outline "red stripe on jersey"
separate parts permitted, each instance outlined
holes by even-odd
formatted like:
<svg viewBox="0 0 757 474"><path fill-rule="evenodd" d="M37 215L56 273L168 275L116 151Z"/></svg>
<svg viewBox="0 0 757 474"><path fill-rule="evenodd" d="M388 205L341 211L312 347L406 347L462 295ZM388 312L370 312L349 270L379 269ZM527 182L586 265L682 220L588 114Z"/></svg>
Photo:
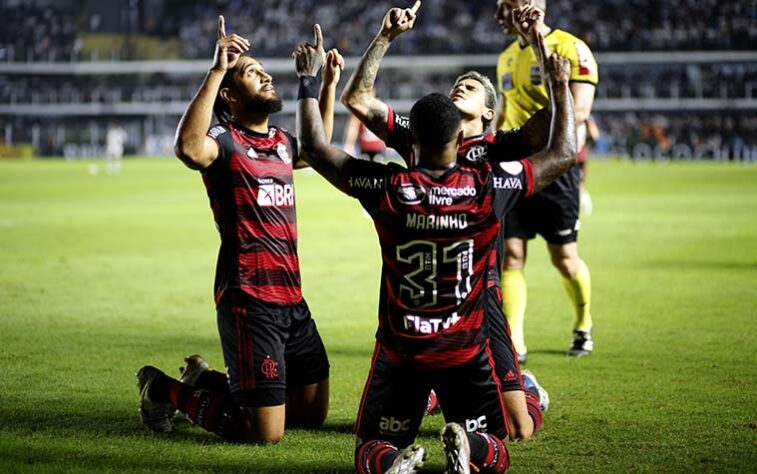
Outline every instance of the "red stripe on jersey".
<svg viewBox="0 0 757 474"><path fill-rule="evenodd" d="M414 358L417 362L428 365L437 369L441 369L448 368L464 364L473 358L477 354L480 349L480 346L476 345L474 346L457 350L453 350L436 353L426 353L415 356Z"/></svg>
<svg viewBox="0 0 757 474"><path fill-rule="evenodd" d="M290 254L278 255L267 252L251 252L247 253L240 253L239 260L241 265L248 265L253 267L258 271L264 271L277 270L286 271L290 270L299 271L298 256Z"/></svg>
<svg viewBox="0 0 757 474"><path fill-rule="evenodd" d="M388 108L387 121L387 129L389 133L393 132L394 130L394 117L395 113L393 109L390 107Z"/></svg>
<svg viewBox="0 0 757 474"><path fill-rule="evenodd" d="M523 165L525 170L527 184L526 197L530 197L534 192L534 188L535 186L533 169L531 164L529 160L525 159L520 161Z"/></svg>
<svg viewBox="0 0 757 474"><path fill-rule="evenodd" d="M277 222L258 222L254 220L246 220L238 224L239 238L242 240L259 238L286 239L292 241L292 248L296 249L297 231L297 227L295 223Z"/></svg>
<svg viewBox="0 0 757 474"><path fill-rule="evenodd" d="M280 304L296 304L303 300L300 287L281 286L275 285L249 285L241 284L240 289L251 296L266 302Z"/></svg>

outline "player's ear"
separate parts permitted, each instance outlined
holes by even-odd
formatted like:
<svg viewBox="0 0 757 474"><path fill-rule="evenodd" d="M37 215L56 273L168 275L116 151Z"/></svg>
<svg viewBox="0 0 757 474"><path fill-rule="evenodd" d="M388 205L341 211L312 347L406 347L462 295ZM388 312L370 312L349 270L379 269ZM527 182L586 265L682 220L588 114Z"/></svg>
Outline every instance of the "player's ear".
<svg viewBox="0 0 757 474"><path fill-rule="evenodd" d="M232 95L231 89L227 87L224 87L219 90L219 95L223 100L229 104L233 103L237 101L233 94Z"/></svg>
<svg viewBox="0 0 757 474"><path fill-rule="evenodd" d="M487 122L493 120L496 114L495 110L490 108L486 108L484 111L482 118Z"/></svg>

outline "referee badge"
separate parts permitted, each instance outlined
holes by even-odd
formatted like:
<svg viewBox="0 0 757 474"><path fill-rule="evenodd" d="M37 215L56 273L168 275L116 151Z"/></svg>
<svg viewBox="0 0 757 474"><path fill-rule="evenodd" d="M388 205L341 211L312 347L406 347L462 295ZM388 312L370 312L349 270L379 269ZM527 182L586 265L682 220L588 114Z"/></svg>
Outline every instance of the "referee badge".
<svg viewBox="0 0 757 474"><path fill-rule="evenodd" d="M535 86L540 86L542 83L542 78L540 68L539 66L532 66L530 69L530 77L531 83Z"/></svg>

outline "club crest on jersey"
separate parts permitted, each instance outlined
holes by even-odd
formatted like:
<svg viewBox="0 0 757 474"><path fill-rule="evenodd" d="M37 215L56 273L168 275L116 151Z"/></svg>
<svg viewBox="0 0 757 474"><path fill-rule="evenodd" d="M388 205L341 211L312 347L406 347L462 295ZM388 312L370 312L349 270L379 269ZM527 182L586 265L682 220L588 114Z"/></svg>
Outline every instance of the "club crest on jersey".
<svg viewBox="0 0 757 474"><path fill-rule="evenodd" d="M466 154L466 159L475 162L480 162L484 160L487 156L488 151L486 147L482 145L478 145L470 148Z"/></svg>
<svg viewBox="0 0 757 474"><path fill-rule="evenodd" d="M257 159L258 157L258 155L254 148L250 147L247 152L247 157L251 158L252 159Z"/></svg>
<svg viewBox="0 0 757 474"><path fill-rule="evenodd" d="M530 69L530 79L531 83L535 86L538 86L542 84L542 78L540 68L539 66L532 66Z"/></svg>
<svg viewBox="0 0 757 474"><path fill-rule="evenodd" d="M513 86L512 75L513 74L509 72L507 73L502 75L500 79L502 85L502 89L505 90L511 89Z"/></svg>
<svg viewBox="0 0 757 474"><path fill-rule="evenodd" d="M421 203L426 198L426 190L422 186L414 184L405 184L397 188L397 197L400 202L407 205L413 205Z"/></svg>
<svg viewBox="0 0 757 474"><path fill-rule="evenodd" d="M275 150L277 154L282 161L287 164L291 163L291 159L287 149L285 145L282 143L280 143L276 145Z"/></svg>

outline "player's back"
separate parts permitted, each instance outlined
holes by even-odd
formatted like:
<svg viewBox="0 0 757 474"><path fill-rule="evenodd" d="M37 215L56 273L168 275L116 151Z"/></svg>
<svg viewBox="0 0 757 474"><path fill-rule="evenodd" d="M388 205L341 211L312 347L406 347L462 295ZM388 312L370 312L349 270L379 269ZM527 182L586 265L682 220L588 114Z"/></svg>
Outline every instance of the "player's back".
<svg viewBox="0 0 757 474"><path fill-rule="evenodd" d="M420 168L406 169L394 163L386 166L363 162L353 163L347 191L359 198L374 220L381 246L383 263L379 314L379 340L391 349L438 366L449 366L465 362L477 349L486 336L482 331L484 316L484 293L487 289L496 264L496 241L500 226L500 218L519 198L527 193L529 175L521 161L512 163L512 172L493 173L489 162L474 166L458 165L436 178Z"/></svg>

